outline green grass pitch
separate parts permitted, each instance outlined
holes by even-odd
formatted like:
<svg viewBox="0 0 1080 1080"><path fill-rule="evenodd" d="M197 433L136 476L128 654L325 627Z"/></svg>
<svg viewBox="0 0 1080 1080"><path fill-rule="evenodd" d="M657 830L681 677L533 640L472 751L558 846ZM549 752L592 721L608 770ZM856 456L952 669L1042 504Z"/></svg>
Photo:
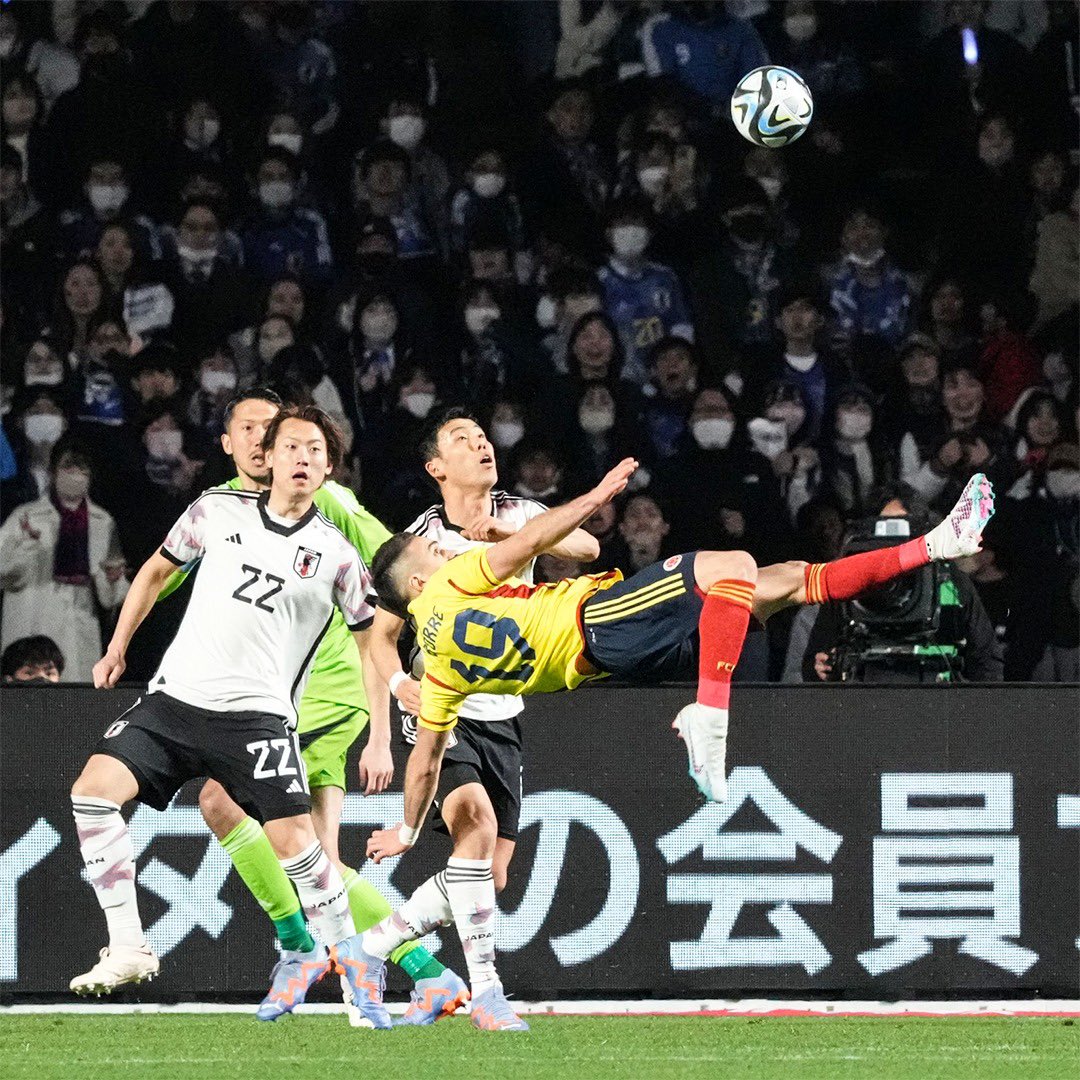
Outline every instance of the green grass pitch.
<svg viewBox="0 0 1080 1080"><path fill-rule="evenodd" d="M654 1080L781 1078L788 1080L840 1080L851 1077L897 1080L1028 1078L1074 1080L1080 1075L1080 1025L1070 1020L1026 1018L927 1019L882 1017L856 1018L534 1017L529 1034L476 1033L464 1018L454 1018L431 1028L376 1033L350 1029L344 1016L297 1017L263 1025L244 1015L173 1015L0 1015L0 1071L9 1080L107 1080L217 1078L273 1080L342 1076L379 1080L489 1080L564 1080L568 1078Z"/></svg>

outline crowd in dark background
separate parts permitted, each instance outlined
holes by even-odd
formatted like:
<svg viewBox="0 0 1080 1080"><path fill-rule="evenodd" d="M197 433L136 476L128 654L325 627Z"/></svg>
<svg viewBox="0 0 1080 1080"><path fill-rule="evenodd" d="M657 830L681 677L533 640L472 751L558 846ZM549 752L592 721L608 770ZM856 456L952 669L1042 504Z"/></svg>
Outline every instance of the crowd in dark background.
<svg viewBox="0 0 1080 1080"><path fill-rule="evenodd" d="M627 453L643 462L627 498L588 524L602 542L601 564L629 571L691 547L746 548L761 562L836 557L847 521L874 514L895 495L927 519L947 511L972 471L987 472L1000 498L984 551L965 566L985 604L1008 679L1062 678L1076 672L1080 455L1077 445L1078 294L1077 81L1080 64L1076 3L611 2L369 3L13 2L0 8L2 301L2 644L39 633L66 639L64 679L85 679L131 576L196 492L231 475L218 443L223 409L239 388L268 384L329 410L346 429L350 451L345 481L393 528L435 500L416 450L427 417L451 402L473 407L498 451L502 486L553 504L584 489ZM785 150L758 149L736 135L727 104L740 75L767 60L800 71L815 95L809 133ZM978 62L965 61L962 28L975 30ZM779 678L785 643L779 626L769 670ZM547 560L543 574L560 576L580 568Z"/></svg>

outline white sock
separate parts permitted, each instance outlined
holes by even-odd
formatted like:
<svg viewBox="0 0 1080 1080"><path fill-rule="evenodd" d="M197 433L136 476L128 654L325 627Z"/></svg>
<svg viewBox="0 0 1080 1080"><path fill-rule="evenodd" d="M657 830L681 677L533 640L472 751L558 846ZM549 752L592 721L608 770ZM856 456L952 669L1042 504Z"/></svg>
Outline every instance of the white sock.
<svg viewBox="0 0 1080 1080"><path fill-rule="evenodd" d="M110 948L118 946L143 947L146 943L138 908L135 880L136 875L134 851L127 826L120 812L120 805L108 800L89 796L72 796L73 813L83 860L96 896L107 921Z"/></svg>
<svg viewBox="0 0 1080 1080"><path fill-rule="evenodd" d="M364 933L363 944L364 950L385 960L401 944L421 938L439 926L448 924L454 920L447 893L444 871L433 876L420 885L401 907Z"/></svg>
<svg viewBox="0 0 1080 1080"><path fill-rule="evenodd" d="M445 877L448 898L466 959L474 1001L481 993L500 982L495 966L495 944L494 921L496 906L491 859L475 860L451 857L448 861Z"/></svg>
<svg viewBox="0 0 1080 1080"><path fill-rule="evenodd" d="M317 840L295 857L279 860L285 872L295 886L306 918L324 944L330 946L356 933L348 901L348 895L341 874L322 849L321 845Z"/></svg>

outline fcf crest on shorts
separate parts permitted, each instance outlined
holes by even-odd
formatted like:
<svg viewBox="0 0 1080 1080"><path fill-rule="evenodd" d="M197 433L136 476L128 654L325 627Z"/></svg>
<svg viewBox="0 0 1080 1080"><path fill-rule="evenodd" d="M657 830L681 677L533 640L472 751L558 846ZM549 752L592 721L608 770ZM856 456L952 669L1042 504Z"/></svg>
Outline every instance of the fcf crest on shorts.
<svg viewBox="0 0 1080 1080"><path fill-rule="evenodd" d="M113 722L105 732L104 734L104 738L112 738L120 734L121 731L128 726L128 722L124 720L118 720Z"/></svg>
<svg viewBox="0 0 1080 1080"><path fill-rule="evenodd" d="M317 572L321 559L321 553L304 547L299 547L294 560L293 569L300 578L305 579L313 577Z"/></svg>
<svg viewBox="0 0 1080 1080"><path fill-rule="evenodd" d="M671 571L678 567L682 560L682 555L675 555L668 558L663 564L663 569L666 571Z"/></svg>

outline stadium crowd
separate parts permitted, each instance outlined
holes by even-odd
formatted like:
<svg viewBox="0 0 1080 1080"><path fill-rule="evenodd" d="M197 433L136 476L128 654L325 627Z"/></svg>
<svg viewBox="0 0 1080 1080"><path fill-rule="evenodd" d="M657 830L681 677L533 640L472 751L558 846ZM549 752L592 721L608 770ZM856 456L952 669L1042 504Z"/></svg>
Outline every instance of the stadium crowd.
<svg viewBox="0 0 1080 1080"><path fill-rule="evenodd" d="M2 263L0 565L3 646L42 634L60 650L18 648L10 674L48 664L66 680L86 681L133 573L197 492L232 475L218 441L225 406L241 389L269 384L290 400L315 402L341 421L350 451L345 480L390 527L401 528L435 499L416 449L429 419L450 403L473 408L498 453L502 486L551 505L581 491L628 453L643 462L628 496L587 524L601 544L600 568L632 570L688 548L746 548L761 563L838 556L846 524L899 499L913 517L947 511L972 471L988 473L1000 499L983 551L965 566L991 626L996 676L1020 680L1077 679L1080 466L1078 392L1077 4L1068 2L923 3L693 2L366 3L14 0L0 8L0 219ZM810 131L785 150L759 149L737 137L727 103L740 75L768 60L800 71L815 96ZM178 613L163 612L128 663L131 677L147 677ZM789 626L773 624L754 676L781 678ZM979 57L964 59L963 28L975 29ZM546 558L548 579L585 569ZM828 674L788 663L789 678Z"/></svg>

